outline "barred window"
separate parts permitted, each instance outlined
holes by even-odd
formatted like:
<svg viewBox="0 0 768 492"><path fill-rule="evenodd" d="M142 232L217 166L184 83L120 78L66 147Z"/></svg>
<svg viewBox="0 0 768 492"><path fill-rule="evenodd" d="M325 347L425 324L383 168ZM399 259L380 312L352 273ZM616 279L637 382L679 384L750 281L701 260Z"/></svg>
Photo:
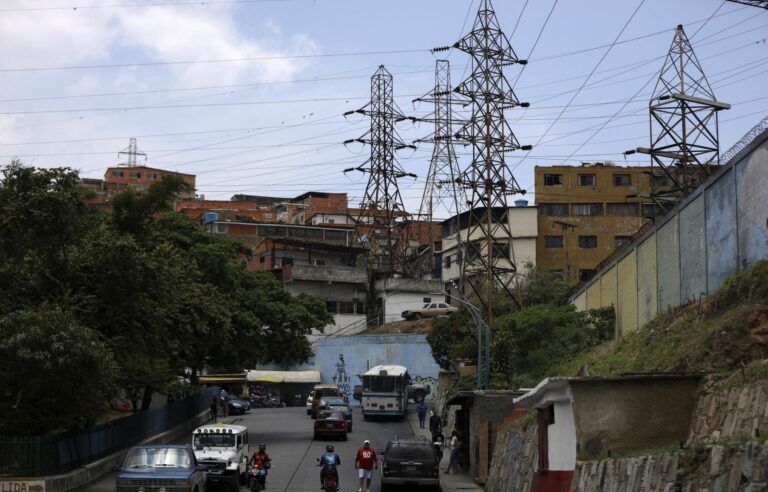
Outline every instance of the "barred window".
<svg viewBox="0 0 768 492"><path fill-rule="evenodd" d="M545 186L549 186L562 185L562 174L544 174L544 184Z"/></svg>
<svg viewBox="0 0 768 492"><path fill-rule="evenodd" d="M640 210L638 203L607 203L607 215L612 216L639 216Z"/></svg>
<svg viewBox="0 0 768 492"><path fill-rule="evenodd" d="M579 247L586 249L597 248L597 236L579 236Z"/></svg>
<svg viewBox="0 0 768 492"><path fill-rule="evenodd" d="M563 248L563 235L545 235L545 245L544 243L545 248Z"/></svg>
<svg viewBox="0 0 768 492"><path fill-rule="evenodd" d="M603 215L603 205L600 203L586 203L582 204L572 204L572 212L574 216L599 216Z"/></svg>
<svg viewBox="0 0 768 492"><path fill-rule="evenodd" d="M538 205L539 215L544 216L568 216L568 204L562 203L543 203Z"/></svg>
<svg viewBox="0 0 768 492"><path fill-rule="evenodd" d="M595 186L596 182L596 174L578 174L578 182L579 186Z"/></svg>

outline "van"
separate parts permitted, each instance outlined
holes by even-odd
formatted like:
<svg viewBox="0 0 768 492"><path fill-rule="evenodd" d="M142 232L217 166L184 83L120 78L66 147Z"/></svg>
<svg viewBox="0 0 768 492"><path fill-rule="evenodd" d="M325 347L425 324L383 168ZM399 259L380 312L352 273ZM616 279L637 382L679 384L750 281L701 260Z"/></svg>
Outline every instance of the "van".
<svg viewBox="0 0 768 492"><path fill-rule="evenodd" d="M323 405L322 401L323 397L332 397L343 398L340 388L335 384L320 384L314 386L311 394L312 400L311 415L312 419L316 419L318 410Z"/></svg>

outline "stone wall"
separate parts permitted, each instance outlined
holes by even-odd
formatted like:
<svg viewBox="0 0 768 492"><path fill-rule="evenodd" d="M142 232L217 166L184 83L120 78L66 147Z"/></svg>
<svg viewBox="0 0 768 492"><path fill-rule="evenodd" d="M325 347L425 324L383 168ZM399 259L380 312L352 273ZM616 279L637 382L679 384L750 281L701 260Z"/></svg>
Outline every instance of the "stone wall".
<svg viewBox="0 0 768 492"><path fill-rule="evenodd" d="M725 446L719 445L700 447L695 446L683 450L658 455L577 463L571 492L592 492L596 491L615 492L727 492L735 491L756 492L768 489L768 442L751 441L739 446Z"/></svg>
<svg viewBox="0 0 768 492"><path fill-rule="evenodd" d="M534 420L530 420L524 425L512 425L501 431L497 435L490 472L485 488L486 492L521 492L529 490L532 482L534 469L538 460L537 436L537 426Z"/></svg>
<svg viewBox="0 0 768 492"><path fill-rule="evenodd" d="M711 443L721 440L742 440L764 436L768 429L768 380L758 380L734 385L733 378L741 379L738 373L729 380L718 381L714 376L704 381L696 408L690 438L690 442Z"/></svg>

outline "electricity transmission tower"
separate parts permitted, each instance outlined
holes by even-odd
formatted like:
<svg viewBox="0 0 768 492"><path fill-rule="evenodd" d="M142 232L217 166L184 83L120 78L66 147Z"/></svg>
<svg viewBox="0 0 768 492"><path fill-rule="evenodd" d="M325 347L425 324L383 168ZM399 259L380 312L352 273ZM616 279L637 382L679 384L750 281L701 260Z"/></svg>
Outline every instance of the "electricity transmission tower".
<svg viewBox="0 0 768 492"><path fill-rule="evenodd" d="M137 143L136 138L130 138L129 142L129 146L118 153L118 157L123 154L126 154L128 157L128 161L124 163L118 164L123 166L134 167L137 165L137 156L143 156L146 162L147 154L142 151L137 147Z"/></svg>
<svg viewBox="0 0 768 492"><path fill-rule="evenodd" d="M657 205L665 209L694 189L710 175L714 166L719 165L718 111L731 108L729 104L717 101L682 26L678 24L672 44L649 103L650 119L650 148L638 147L637 152L651 155L652 168L657 165L664 174L651 173L651 197Z"/></svg>
<svg viewBox="0 0 768 492"><path fill-rule="evenodd" d="M446 60L436 60L435 75L435 88L427 95L413 101L434 103L434 112L431 118L419 118L419 121L434 121L434 133L429 137L418 140L414 143L433 143L433 151L418 216L420 229L425 225L429 239L429 248L416 264L417 269L421 274L431 271L434 266L435 255L433 237L436 228L434 226L435 214L446 213L448 217L455 216L457 221L461 209L458 186L456 180L459 175L458 165L453 145L452 90L450 79L450 63ZM458 250L461 251L460 235L457 233Z"/></svg>
<svg viewBox="0 0 768 492"><path fill-rule="evenodd" d="M517 303L512 287L517 270L512 245L512 233L508 217L507 196L526 193L519 186L506 163L506 153L520 149L529 150L532 146L521 146L509 125L505 112L518 106L527 107L527 103L519 102L504 72L506 68L514 64L526 64L525 60L518 59L508 39L501 29L490 1L481 0L472 30L452 46L472 56L472 73L454 89L471 108L471 114L454 137L472 147L472 161L455 181L467 194L468 213L461 265L461 278L483 305L486 324L492 326L492 300L494 292L504 292ZM444 47L434 51L443 51L450 48Z"/></svg>
<svg viewBox="0 0 768 492"><path fill-rule="evenodd" d="M759 7L761 8L768 9L768 0L726 0L731 2L751 6Z"/></svg>
<svg viewBox="0 0 768 492"><path fill-rule="evenodd" d="M407 119L393 103L393 77L382 64L371 78L371 100L363 108L345 113L345 116L356 113L370 117L370 129L362 137L345 141L345 144L356 142L370 145L370 157L366 162L355 168L348 168L343 172L358 171L367 173L369 177L364 197L360 205L361 210L356 222L354 237L359 244L369 249L368 268L370 274L391 274L403 268L404 261L403 257L407 244L407 216L397 182L397 178L417 176L405 172L396 160L395 151L406 147L415 148L402 142L396 134L394 127L396 121Z"/></svg>

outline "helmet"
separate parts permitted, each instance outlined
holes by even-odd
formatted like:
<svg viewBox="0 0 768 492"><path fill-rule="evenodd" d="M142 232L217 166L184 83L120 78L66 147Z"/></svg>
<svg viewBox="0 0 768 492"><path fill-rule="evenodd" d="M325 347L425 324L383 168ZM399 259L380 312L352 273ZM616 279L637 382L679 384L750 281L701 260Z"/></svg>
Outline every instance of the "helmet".
<svg viewBox="0 0 768 492"><path fill-rule="evenodd" d="M330 453L330 452L334 452L334 448L335 449L333 445L329 445L327 446L326 447L326 451Z"/></svg>
<svg viewBox="0 0 768 492"><path fill-rule="evenodd" d="M368 440L364 440L363 445L366 446L370 446L370 441Z"/></svg>
<svg viewBox="0 0 768 492"><path fill-rule="evenodd" d="M260 452L264 452L266 449L266 444L262 443L260 443L259 446L259 450Z"/></svg>

